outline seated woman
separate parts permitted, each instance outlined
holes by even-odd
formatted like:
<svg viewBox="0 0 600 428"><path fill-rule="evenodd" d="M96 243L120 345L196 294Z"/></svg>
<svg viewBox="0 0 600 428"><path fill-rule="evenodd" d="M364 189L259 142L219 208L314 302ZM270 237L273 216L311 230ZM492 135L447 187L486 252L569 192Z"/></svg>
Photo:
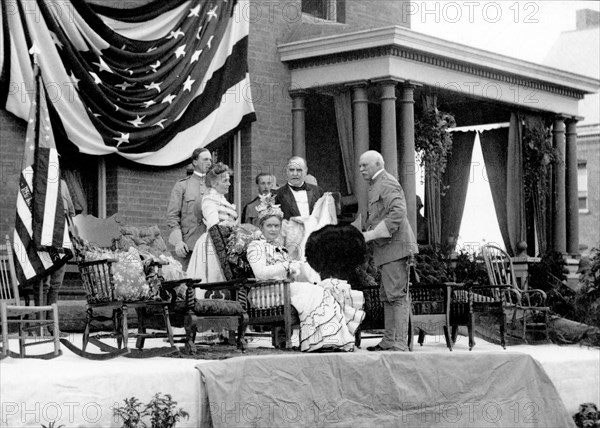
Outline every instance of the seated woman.
<svg viewBox="0 0 600 428"><path fill-rule="evenodd" d="M308 238L305 250L306 259L309 265L320 274L323 280L319 283L330 292L343 307L349 330L353 332L358 328L364 316L362 309L364 304L364 294L360 291L351 289L351 284L357 284L359 280L356 268L366 262L367 247L362 233L356 228L350 225L344 226L328 225L310 234Z"/></svg>
<svg viewBox="0 0 600 428"><path fill-rule="evenodd" d="M326 280L325 283L316 284L309 282L291 282L290 287L291 303L298 312L300 320L300 334L301 338L300 347L301 351L313 351L324 348L354 351L354 332L364 317L364 313L360 307L346 308L347 300L342 297L343 293L339 293L335 296L329 290L332 280ZM294 280L300 276L307 266L300 262L291 260L286 250L280 244L280 233L283 214L279 206L273 204L272 199L268 194L257 208L259 223L263 237L250 243L247 252L247 258L257 280L277 279L289 279ZM254 295L251 290L247 298L251 301ZM345 314L349 314L351 319L347 318ZM340 296L340 300L335 299Z"/></svg>
<svg viewBox="0 0 600 428"><path fill-rule="evenodd" d="M227 165L217 163L207 172L205 180L208 191L201 200L196 202L195 211L197 218L201 218L206 226L206 230L217 224L228 226L233 226L237 224L237 214L235 205L229 203L225 198L230 186L230 171ZM204 282L217 282L225 280L218 257L209 235L206 231L198 240L194 248L188 267L187 274L189 278L200 278ZM201 292L196 294L199 299L203 297Z"/></svg>

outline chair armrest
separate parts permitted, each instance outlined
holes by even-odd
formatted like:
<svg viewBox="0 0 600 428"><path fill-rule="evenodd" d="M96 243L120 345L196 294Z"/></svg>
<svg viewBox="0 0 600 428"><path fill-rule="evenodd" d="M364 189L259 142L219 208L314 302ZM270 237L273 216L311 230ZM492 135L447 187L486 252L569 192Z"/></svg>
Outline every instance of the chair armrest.
<svg viewBox="0 0 600 428"><path fill-rule="evenodd" d="M77 264L81 267L89 267L97 265L105 264L110 263L117 263L119 259L113 258L107 258L105 259L101 259L89 261L82 261Z"/></svg>
<svg viewBox="0 0 600 428"><path fill-rule="evenodd" d="M539 289L530 289L528 290L524 290L520 291L521 295L525 297L526 298L528 302L528 306L537 306L539 305L531 305L531 296L540 296L541 300L541 304L540 306L546 306L547 296L545 292L543 290Z"/></svg>

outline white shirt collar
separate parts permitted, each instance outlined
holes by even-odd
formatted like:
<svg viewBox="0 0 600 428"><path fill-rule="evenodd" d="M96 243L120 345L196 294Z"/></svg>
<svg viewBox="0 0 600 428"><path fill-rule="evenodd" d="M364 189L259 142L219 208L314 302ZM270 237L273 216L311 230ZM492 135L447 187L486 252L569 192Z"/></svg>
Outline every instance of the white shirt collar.
<svg viewBox="0 0 600 428"><path fill-rule="evenodd" d="M371 179L371 180L375 180L375 178L381 174L384 170L384 168L381 169L375 173Z"/></svg>
<svg viewBox="0 0 600 428"><path fill-rule="evenodd" d="M203 178L207 175L205 174L203 174L198 172L194 170L193 173L194 174L202 178Z"/></svg>

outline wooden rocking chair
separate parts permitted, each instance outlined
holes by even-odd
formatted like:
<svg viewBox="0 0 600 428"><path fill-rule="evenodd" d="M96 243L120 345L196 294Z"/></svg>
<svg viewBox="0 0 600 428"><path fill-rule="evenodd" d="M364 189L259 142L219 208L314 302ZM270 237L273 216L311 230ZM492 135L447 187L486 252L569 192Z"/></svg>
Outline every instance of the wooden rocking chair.
<svg viewBox="0 0 600 428"><path fill-rule="evenodd" d="M84 357L95 359L107 359L122 355L135 358L180 353L174 343L173 326L185 328L185 351L189 354L196 352L195 339L198 332L215 329L237 330L237 345L243 352L246 347L244 336L247 325L247 315L237 301L220 299L195 299L195 288L207 289L213 294L227 292L235 294L239 287L239 281L205 284L195 279L184 279L172 281L164 281L161 268L168 263L154 259L146 263L146 279L153 291L151 299L129 302L117 300L114 295L115 289L113 267L117 261L113 259L90 261L80 258L79 268L88 300L86 326L83 349L74 348L72 344L64 344ZM120 240L122 231L136 229L122 225L115 215L108 219L98 219L92 216L76 216L75 221L79 235L103 247L108 247ZM90 334L91 324L97 321L112 321L113 332ZM170 344L170 348L144 349L146 338L166 338ZM128 333L127 312L131 309L135 309L137 316L137 332ZM84 354L87 343L95 344L104 354ZM112 318L94 314L102 308L112 309ZM112 338L117 340L117 347L109 346L101 339ZM181 285L185 286L184 298L178 298L176 289ZM128 348L127 341L131 338L136 338L135 350ZM149 328L165 330L151 333L146 332Z"/></svg>
<svg viewBox="0 0 600 428"><path fill-rule="evenodd" d="M78 216L74 219L78 236L72 238L87 301L86 310L86 320L82 348L78 347L65 338L61 339L63 345L79 356L94 360L106 360L121 356L144 358L179 352L174 343L172 330L169 318L169 308L170 301L161 299L159 292L160 283L148 284L150 290L149 297L127 301L117 296L113 267L120 261L109 256L95 260L89 260L85 250L85 240L107 249L118 234L120 226L116 216L106 219L98 219L92 216ZM163 314L166 333L146 333L144 327L146 311L155 312L157 308ZM167 337L170 347L143 349L145 338ZM129 333L128 314L131 309L137 311L139 328L137 333ZM92 326L99 322L112 324L112 332L101 331L92 333ZM89 343L98 347L102 353L91 353L86 350ZM128 342L132 338L136 338L136 349L131 349ZM115 339L117 346L113 346L105 342L106 339ZM142 266L139 259L137 265ZM113 314L107 316L106 311Z"/></svg>
<svg viewBox="0 0 600 428"><path fill-rule="evenodd" d="M60 349L59 334L58 312L56 304L45 306L22 306L19 293L11 243L7 234L4 245L0 245L0 317L2 333L2 346L0 350L0 359L9 356L16 358L35 358L48 359L63 355ZM9 350L9 324L18 324L19 353ZM55 346L53 352L42 354L27 354L26 350L29 346L51 343ZM46 339L30 336L30 332L39 331L43 336L45 327L52 328L50 337ZM52 318L45 320L47 314ZM30 318L36 314L38 318Z"/></svg>
<svg viewBox="0 0 600 428"><path fill-rule="evenodd" d="M512 312L511 321L509 327L513 332L519 329L519 323L521 323L521 338L526 344L528 340L528 330L531 335L543 336L543 340L548 341L547 317L550 309L546 305L546 294L543 290L535 289L524 290L520 288L516 279L511 258L505 251L494 245L488 244L483 247L483 254L490 283L496 285L506 285L506 309Z"/></svg>
<svg viewBox="0 0 600 428"><path fill-rule="evenodd" d="M229 261L227 253L227 241L230 230L217 225L210 228L209 233L218 256L225 278L230 281L238 281L239 286L235 294L235 299L240 302L247 313L249 325L267 325L273 327L273 346L277 345L275 327L283 328L285 336L285 349L292 349L292 340L293 327L300 324L298 313L291 304L290 295L290 282L286 280L257 281L253 278L247 278L239 275ZM247 298L250 293L251 299Z"/></svg>

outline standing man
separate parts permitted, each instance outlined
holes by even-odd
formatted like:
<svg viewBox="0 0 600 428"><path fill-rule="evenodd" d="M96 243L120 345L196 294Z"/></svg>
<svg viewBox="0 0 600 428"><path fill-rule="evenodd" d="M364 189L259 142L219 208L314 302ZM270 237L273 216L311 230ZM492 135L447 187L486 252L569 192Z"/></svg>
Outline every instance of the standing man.
<svg viewBox="0 0 600 428"><path fill-rule="evenodd" d="M291 217L300 216L305 217L311 214L316 202L323 194L322 190L317 186L305 182L305 178L307 174L307 168L306 161L301 157L295 156L289 159L286 169L287 180L287 184L281 187L276 194L276 203L280 205L284 215L284 219L290 219Z"/></svg>
<svg viewBox="0 0 600 428"><path fill-rule="evenodd" d="M169 242L175 247L175 252L185 271L188 265L190 257L196 242L205 229L202 219L197 217L194 211L195 202L200 201L207 190L205 183L205 176L212 163L212 157L210 151L205 148L198 148L192 154L191 161L194 169L192 174L177 181L171 192L167 210L167 224L170 230Z"/></svg>
<svg viewBox="0 0 600 428"><path fill-rule="evenodd" d="M242 209L242 222L250 224L259 227L258 220L258 213L255 208L260 204L260 196L265 195L270 193L275 194L275 190L272 190L275 184L275 178L273 175L266 173L259 173L256 177L255 181L258 188L258 195Z"/></svg>
<svg viewBox="0 0 600 428"><path fill-rule="evenodd" d="M371 242L374 261L381 271L381 279L380 298L383 304L385 328L384 336L378 345L366 348L370 351L389 350L404 351L408 350L407 337L410 304L409 300L407 258L418 252L415 237L408 221L405 195L398 181L384 169L384 160L381 154L375 151L367 151L361 155L359 162L360 174L369 182L368 199L368 215L365 226L366 230L363 234L367 242Z"/></svg>
<svg viewBox="0 0 600 428"><path fill-rule="evenodd" d="M51 305L58 302L59 289L60 289L63 283L67 265L66 263L42 280L43 284L42 290L44 302L39 302L40 298L38 293L34 293L34 301L36 305ZM73 226L72 218L76 216L74 205L66 181L61 178L60 181L60 188L65 218L69 227L75 227ZM48 330L51 335L53 334L53 325L49 325ZM58 333L62 336L67 334L62 333Z"/></svg>

